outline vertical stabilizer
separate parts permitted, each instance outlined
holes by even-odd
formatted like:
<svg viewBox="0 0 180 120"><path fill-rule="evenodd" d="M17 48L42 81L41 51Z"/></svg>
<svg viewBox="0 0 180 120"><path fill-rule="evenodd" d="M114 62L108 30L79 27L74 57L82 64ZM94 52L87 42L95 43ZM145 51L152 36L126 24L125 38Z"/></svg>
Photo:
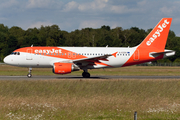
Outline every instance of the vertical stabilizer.
<svg viewBox="0 0 180 120"><path fill-rule="evenodd" d="M135 51L131 57L129 59L123 66L127 66L131 65L138 64L155 60L162 59L164 56L165 47L169 32L171 24L172 18L163 18L148 35L142 42L142 43L137 46ZM157 56L152 56L152 53L159 53L155 55Z"/></svg>
<svg viewBox="0 0 180 120"><path fill-rule="evenodd" d="M140 47L146 48L149 49L155 49L153 48L160 50L160 51L164 51L166 43L170 28L171 24L172 18L163 18L148 35L144 40L139 46Z"/></svg>

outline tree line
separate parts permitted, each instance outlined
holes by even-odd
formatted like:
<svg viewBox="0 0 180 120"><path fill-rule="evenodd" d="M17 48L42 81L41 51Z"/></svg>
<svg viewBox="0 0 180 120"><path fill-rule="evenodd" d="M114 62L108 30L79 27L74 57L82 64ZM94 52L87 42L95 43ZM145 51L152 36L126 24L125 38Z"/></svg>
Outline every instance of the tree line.
<svg viewBox="0 0 180 120"><path fill-rule="evenodd" d="M74 31L70 32L64 31L61 30L58 25L46 26L42 26L39 28L30 28L26 30L24 30L20 27L14 26L10 28L7 27L2 24L0 24L0 60L2 61L5 56L9 54L16 49L23 47L27 47L32 45L35 46L76 46L83 47L81 46L94 47L104 47L108 45L110 47L132 47L137 45L142 42L146 36L150 33L152 29L145 30L137 28L138 27L132 27L129 29L124 29L121 27L117 27L113 29L112 29L108 26L101 26L101 28L94 29L92 28L86 28L79 30L78 29ZM172 57L165 59L154 62L180 62L180 37L177 37L174 32L170 30L166 46L166 49L174 50L176 51L176 55Z"/></svg>

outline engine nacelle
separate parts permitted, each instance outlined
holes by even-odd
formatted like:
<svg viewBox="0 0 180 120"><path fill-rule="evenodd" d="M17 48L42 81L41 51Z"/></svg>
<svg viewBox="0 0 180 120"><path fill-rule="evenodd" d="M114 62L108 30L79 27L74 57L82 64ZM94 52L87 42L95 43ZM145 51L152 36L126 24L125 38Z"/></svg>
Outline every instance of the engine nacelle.
<svg viewBox="0 0 180 120"><path fill-rule="evenodd" d="M66 74L70 73L75 70L75 67L73 63L60 63L56 62L58 63L54 63L53 69L53 73L58 74Z"/></svg>

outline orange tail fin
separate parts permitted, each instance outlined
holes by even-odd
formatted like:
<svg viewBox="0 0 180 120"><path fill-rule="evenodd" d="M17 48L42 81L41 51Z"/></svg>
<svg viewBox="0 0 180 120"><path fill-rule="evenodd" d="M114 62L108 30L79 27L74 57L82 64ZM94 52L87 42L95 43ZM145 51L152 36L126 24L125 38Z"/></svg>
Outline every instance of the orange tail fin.
<svg viewBox="0 0 180 120"><path fill-rule="evenodd" d="M162 59L164 56L164 51L167 39L169 32L170 27L172 19L173 18L163 18L156 26L148 35L142 42L142 43L137 46L135 51L128 61L122 67L136 64L138 64L154 60Z"/></svg>
<svg viewBox="0 0 180 120"><path fill-rule="evenodd" d="M142 47L148 49L154 48L160 51L164 51L168 35L171 24L172 18L163 18L149 34L139 46L140 47Z"/></svg>

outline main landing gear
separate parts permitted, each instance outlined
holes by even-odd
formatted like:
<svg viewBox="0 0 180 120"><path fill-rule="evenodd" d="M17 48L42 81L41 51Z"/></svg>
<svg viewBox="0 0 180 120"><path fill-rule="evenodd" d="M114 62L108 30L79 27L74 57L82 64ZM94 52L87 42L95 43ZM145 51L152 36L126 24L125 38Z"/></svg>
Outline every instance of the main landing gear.
<svg viewBox="0 0 180 120"><path fill-rule="evenodd" d="M29 72L28 70L29 73L27 75L28 78L31 78L32 77L31 70L32 72L32 68L29 68Z"/></svg>
<svg viewBox="0 0 180 120"><path fill-rule="evenodd" d="M87 70L83 70L85 71L82 73L83 78L90 78L90 72L89 74Z"/></svg>

